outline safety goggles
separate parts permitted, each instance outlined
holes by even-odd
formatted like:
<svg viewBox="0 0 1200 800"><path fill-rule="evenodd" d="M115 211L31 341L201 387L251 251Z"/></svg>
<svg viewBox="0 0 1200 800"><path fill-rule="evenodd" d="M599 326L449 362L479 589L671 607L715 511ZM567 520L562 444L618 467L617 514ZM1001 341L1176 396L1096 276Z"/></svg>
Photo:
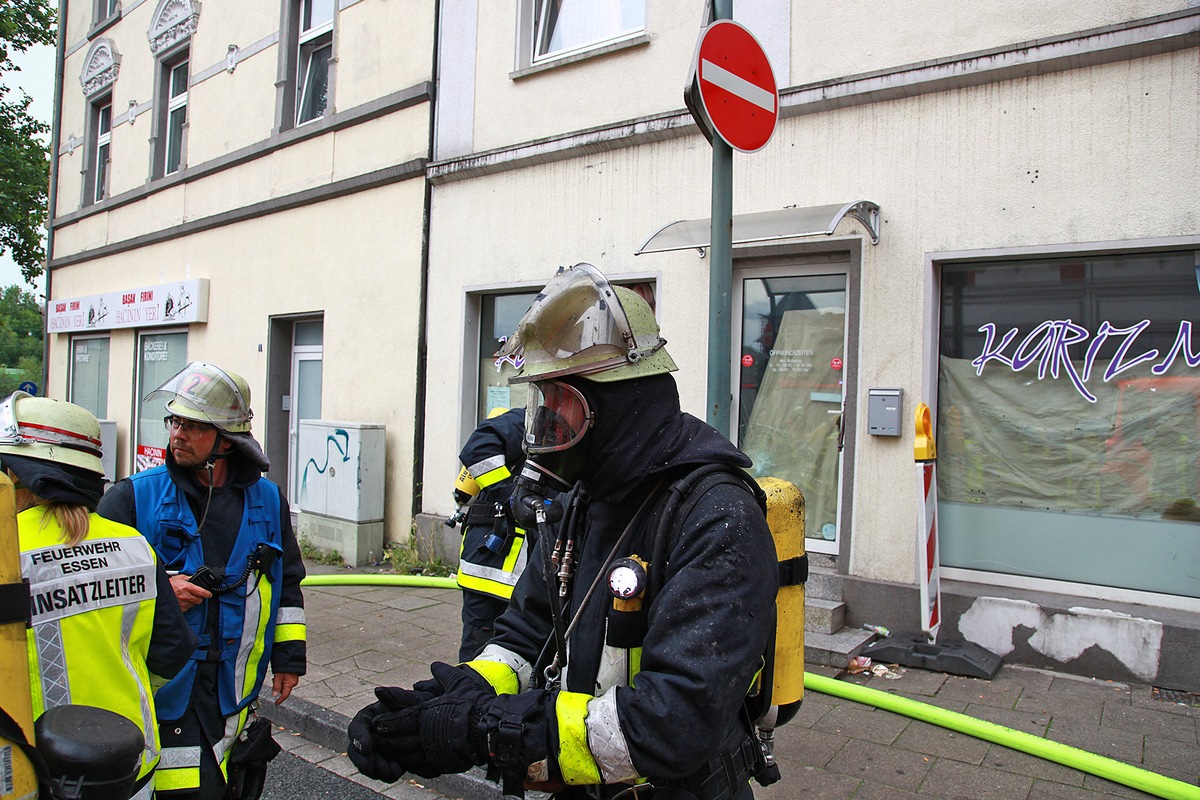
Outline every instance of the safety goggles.
<svg viewBox="0 0 1200 800"><path fill-rule="evenodd" d="M568 449L580 441L594 422L594 416L581 392L569 384L557 381L542 381L529 384L529 397L526 407L526 452L531 455L557 452Z"/></svg>
<svg viewBox="0 0 1200 800"><path fill-rule="evenodd" d="M15 403L17 399L32 396L26 393L17 391L0 402L0 445L20 445L43 444L57 446L88 453L100 457L102 442L98 439L68 430L30 422L20 422L16 416Z"/></svg>
<svg viewBox="0 0 1200 800"><path fill-rule="evenodd" d="M178 417L169 415L164 418L164 426L169 433L180 432L188 436L196 436L201 435L210 430L214 430L215 426L203 423L195 422Z"/></svg>

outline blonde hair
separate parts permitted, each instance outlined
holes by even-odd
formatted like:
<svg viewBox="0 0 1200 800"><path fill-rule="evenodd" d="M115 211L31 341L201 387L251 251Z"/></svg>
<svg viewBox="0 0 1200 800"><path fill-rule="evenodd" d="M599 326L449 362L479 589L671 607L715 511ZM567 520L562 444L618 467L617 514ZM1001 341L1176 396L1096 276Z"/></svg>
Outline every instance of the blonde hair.
<svg viewBox="0 0 1200 800"><path fill-rule="evenodd" d="M90 526L90 513L85 506L77 504L70 504L45 500L35 495L36 505L43 507L41 527L46 528L52 515L61 529L63 543L71 547L78 545L88 534Z"/></svg>

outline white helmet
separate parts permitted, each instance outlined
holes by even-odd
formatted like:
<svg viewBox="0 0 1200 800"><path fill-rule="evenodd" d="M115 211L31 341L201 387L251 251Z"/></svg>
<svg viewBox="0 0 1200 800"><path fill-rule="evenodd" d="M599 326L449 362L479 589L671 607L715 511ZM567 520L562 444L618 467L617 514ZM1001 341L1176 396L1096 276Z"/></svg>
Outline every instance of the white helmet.
<svg viewBox="0 0 1200 800"><path fill-rule="evenodd" d="M0 454L8 454L78 467L101 475L105 474L101 458L101 433L99 423L94 415L76 404L44 397L35 397L19 390L0 402Z"/></svg>

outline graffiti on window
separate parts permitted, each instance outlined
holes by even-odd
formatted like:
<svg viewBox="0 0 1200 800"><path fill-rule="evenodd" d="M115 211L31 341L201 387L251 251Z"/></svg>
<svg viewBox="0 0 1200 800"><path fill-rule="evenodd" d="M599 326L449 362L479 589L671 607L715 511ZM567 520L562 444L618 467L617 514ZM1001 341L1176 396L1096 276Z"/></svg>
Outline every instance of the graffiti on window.
<svg viewBox="0 0 1200 800"><path fill-rule="evenodd" d="M1069 319L1048 320L1035 327L1018 342L1019 329L1014 327L997 340L997 329L994 323L987 323L978 329L986 336L981 354L970 363L981 376L987 364L994 361L1018 373L1036 363L1038 379L1067 377L1082 397L1092 404L1098 399L1086 388L1090 378L1102 367L1102 379L1106 384L1119 374L1144 363L1158 361L1150 366L1151 374L1163 376L1181 354L1189 368L1200 367L1200 349L1192 342L1192 321L1180 320L1177 337L1164 355L1155 347L1139 353L1135 346L1139 335L1152 323L1147 319L1128 327L1118 327L1107 321L1102 322L1094 335ZM1111 341L1117 345L1116 352L1104 363L1099 357L1102 346Z"/></svg>

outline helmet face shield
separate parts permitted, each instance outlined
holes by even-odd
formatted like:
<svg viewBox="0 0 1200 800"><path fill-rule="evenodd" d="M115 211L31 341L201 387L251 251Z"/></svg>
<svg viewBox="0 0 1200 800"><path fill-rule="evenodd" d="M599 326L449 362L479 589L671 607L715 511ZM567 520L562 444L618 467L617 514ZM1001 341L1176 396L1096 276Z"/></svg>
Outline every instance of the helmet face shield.
<svg viewBox="0 0 1200 800"><path fill-rule="evenodd" d="M602 273L590 264L580 263L558 273L537 296L515 331L496 355L521 360L521 372L509 382L518 383L575 374L589 376L637 363L662 351L665 342L660 336L651 311L647 320L640 319L633 325L621 298L628 299L633 293L611 285Z"/></svg>
<svg viewBox="0 0 1200 800"><path fill-rule="evenodd" d="M241 377L204 362L193 362L143 398L146 403L160 397L167 400L165 407L171 415L210 424L227 432L241 433L250 431L252 415L248 385Z"/></svg>
<svg viewBox="0 0 1200 800"><path fill-rule="evenodd" d="M544 381L529 385L529 397L526 408L525 450L530 455L554 453L571 448L583 438L594 422L594 416L584 396L574 386L558 381Z"/></svg>

